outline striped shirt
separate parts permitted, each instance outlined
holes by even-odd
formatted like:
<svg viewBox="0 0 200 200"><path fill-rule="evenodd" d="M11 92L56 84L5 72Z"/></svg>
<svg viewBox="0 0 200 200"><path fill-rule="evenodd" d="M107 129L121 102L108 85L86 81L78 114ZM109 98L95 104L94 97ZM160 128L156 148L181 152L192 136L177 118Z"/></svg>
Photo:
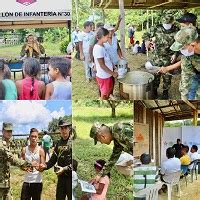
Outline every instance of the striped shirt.
<svg viewBox="0 0 200 200"><path fill-rule="evenodd" d="M136 192L143 189L151 186L156 183L155 182L157 173L157 168L156 166L142 165L141 166L133 168L134 178L133 182L134 186L134 191Z"/></svg>

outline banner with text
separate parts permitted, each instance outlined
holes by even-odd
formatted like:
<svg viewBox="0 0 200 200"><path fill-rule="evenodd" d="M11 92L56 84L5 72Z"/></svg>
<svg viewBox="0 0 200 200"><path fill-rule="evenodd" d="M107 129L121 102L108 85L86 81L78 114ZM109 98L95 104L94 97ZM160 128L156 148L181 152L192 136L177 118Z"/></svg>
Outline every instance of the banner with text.
<svg viewBox="0 0 200 200"><path fill-rule="evenodd" d="M72 0L55 0L57 1L51 0L5 0L0 8L0 21L15 21L34 20L71 20L72 4Z"/></svg>

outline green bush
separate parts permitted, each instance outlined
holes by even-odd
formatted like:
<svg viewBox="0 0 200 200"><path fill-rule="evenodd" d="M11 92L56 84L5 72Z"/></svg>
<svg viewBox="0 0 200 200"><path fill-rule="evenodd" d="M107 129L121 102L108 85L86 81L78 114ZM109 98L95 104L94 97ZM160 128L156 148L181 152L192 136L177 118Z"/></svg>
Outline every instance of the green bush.
<svg viewBox="0 0 200 200"><path fill-rule="evenodd" d="M62 39L64 40L60 43L60 47L59 48L62 53L66 53L66 50L69 43L68 39L64 38L66 39Z"/></svg>

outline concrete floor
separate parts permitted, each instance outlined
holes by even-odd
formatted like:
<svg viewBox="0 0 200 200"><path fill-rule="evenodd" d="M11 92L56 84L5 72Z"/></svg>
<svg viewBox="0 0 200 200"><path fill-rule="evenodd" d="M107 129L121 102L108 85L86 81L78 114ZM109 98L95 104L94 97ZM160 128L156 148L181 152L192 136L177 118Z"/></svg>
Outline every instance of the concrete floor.
<svg viewBox="0 0 200 200"><path fill-rule="evenodd" d="M173 187L172 198L172 200L200 200L200 173L198 176L198 180L195 179L195 177L192 184L191 179L189 175L188 174L187 180L188 178L188 183L186 187L185 179L181 179L181 195L180 199L177 195L178 195L177 188L176 186ZM167 193L164 193L160 194L158 199L161 200L167 200Z"/></svg>

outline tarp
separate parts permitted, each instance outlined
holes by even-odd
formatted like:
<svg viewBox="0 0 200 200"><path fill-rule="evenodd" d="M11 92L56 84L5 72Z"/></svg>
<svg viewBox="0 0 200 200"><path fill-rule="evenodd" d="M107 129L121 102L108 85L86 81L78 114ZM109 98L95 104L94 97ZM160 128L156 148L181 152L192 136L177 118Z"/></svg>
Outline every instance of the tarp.
<svg viewBox="0 0 200 200"><path fill-rule="evenodd" d="M190 149L192 146L193 145L197 145L198 147L198 152L200 155L200 126L182 126L182 127L164 128L163 132L161 158L162 161L166 159L166 149L176 143L176 142L178 138L181 139L182 143L183 144L189 146Z"/></svg>

